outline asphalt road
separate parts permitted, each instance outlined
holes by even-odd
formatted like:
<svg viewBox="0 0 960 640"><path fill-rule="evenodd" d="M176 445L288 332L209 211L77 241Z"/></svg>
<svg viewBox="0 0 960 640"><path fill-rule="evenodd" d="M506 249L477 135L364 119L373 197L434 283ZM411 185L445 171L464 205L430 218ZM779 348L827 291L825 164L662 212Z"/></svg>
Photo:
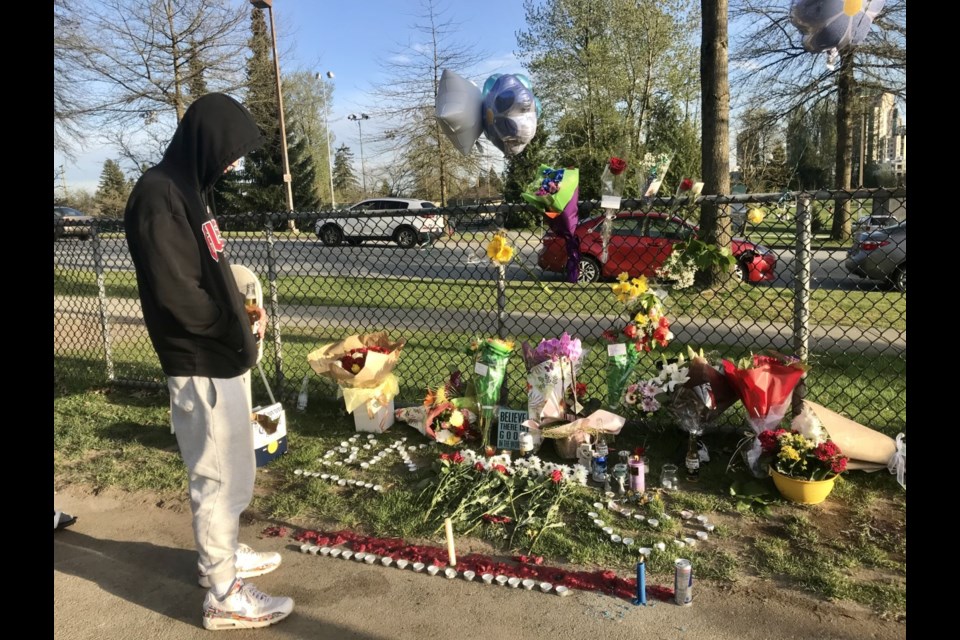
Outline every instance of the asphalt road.
<svg viewBox="0 0 960 640"><path fill-rule="evenodd" d="M267 273L272 252L277 275L324 276L328 275L460 279L480 281L496 279L496 270L486 261L483 242L476 240L470 242L445 239L431 245L406 250L386 241L369 241L358 247L348 246L326 247L310 233L299 238L276 240L272 247L264 240L243 238L228 239L228 248L233 262L247 266L259 272ZM877 284L848 274L843 266L846 250L819 250L814 252L811 261L811 289L876 290ZM94 269L93 243L70 239L55 244L55 264L62 267ZM518 236L513 242L518 250L517 258L544 281L561 281L562 274L541 272L537 264L537 253L541 241L533 234ZM100 241L102 254L101 263L106 270L133 270L124 239L105 239ZM792 250L778 249L777 279L757 286L793 287L795 254ZM507 280L531 280L531 276L520 266L512 264L507 267Z"/></svg>

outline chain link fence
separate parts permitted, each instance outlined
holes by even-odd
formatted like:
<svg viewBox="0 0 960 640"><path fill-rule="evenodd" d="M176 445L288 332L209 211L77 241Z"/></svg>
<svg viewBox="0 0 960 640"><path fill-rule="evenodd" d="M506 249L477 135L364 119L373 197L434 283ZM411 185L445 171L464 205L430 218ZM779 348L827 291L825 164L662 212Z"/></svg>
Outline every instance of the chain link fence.
<svg viewBox="0 0 960 640"><path fill-rule="evenodd" d="M471 364L465 350L472 336L496 336L534 343L566 332L582 339L589 350L579 379L593 396L605 394L605 330L622 318L609 284L619 272L651 275L669 254L673 243L696 235L701 203L715 203L731 225L738 283L718 289L676 288L663 284L674 339L666 354L684 353L687 345L732 360L767 349L798 355L812 365L799 394L891 435L904 430L906 417L905 189L702 197L694 204L680 200L624 201L613 223L604 261L599 225L604 213L597 202L580 202L580 282L567 282L566 246L541 223L543 215L521 204L471 206L410 210L390 209L223 217L218 221L232 262L248 267L261 277L270 324L262 361L278 400L292 402L305 381L311 397L336 395L332 384L312 373L306 355L319 346L351 334L384 330L407 341L397 372L401 387L397 405L420 403L427 387L442 384L453 367L468 371ZM66 236L54 241L54 375L75 378L89 384L162 385L165 381L142 321L135 277L120 221L94 220L87 240ZM506 387L509 406L525 407L525 372L519 349L510 365ZM497 230L504 227L516 254L503 271L487 259L485 248ZM844 242L829 240L836 207L847 209L853 238ZM637 378L653 376L659 353L653 352L639 362ZM720 420L731 427L742 427L744 417L731 408ZM292 219L299 233L287 230Z"/></svg>

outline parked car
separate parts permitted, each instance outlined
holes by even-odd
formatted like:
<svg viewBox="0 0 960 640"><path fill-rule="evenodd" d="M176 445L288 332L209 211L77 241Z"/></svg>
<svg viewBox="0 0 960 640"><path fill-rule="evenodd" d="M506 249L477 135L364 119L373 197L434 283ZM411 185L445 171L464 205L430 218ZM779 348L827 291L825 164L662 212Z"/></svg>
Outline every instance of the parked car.
<svg viewBox="0 0 960 640"><path fill-rule="evenodd" d="M625 271L632 277L653 276L670 254L674 244L697 236L698 228L679 218L660 213L622 212L613 221L606 262L602 262L602 245L601 228L603 216L595 217L580 223L576 229L581 251L579 282L589 283L616 276ZM776 255L765 247L740 238L733 238L731 249L737 260L736 274L739 279L753 283L775 280ZM564 240L549 232L544 236L538 259L539 266L546 271L566 273L567 252Z"/></svg>
<svg viewBox="0 0 960 640"><path fill-rule="evenodd" d="M55 241L64 237L74 237L84 240L89 239L92 233L91 229L94 218L70 207L60 206L54 206L54 239Z"/></svg>
<svg viewBox="0 0 960 640"><path fill-rule="evenodd" d="M434 203L418 199L390 198L374 198L361 201L343 212L360 215L353 217L322 218L317 221L315 230L318 237L326 246L337 246L344 242L356 246L367 240L390 240L405 248L431 242L446 233L446 222L444 217L430 211L436 208ZM384 215L402 211L416 211L410 215Z"/></svg>
<svg viewBox="0 0 960 640"><path fill-rule="evenodd" d="M894 226L874 231L856 239L845 261L845 266L848 272L859 277L886 282L902 292L906 292L906 220Z"/></svg>
<svg viewBox="0 0 960 640"><path fill-rule="evenodd" d="M898 224L899 220L894 215L886 214L876 214L872 215L863 216L854 223L852 231L856 234L865 235L871 232Z"/></svg>

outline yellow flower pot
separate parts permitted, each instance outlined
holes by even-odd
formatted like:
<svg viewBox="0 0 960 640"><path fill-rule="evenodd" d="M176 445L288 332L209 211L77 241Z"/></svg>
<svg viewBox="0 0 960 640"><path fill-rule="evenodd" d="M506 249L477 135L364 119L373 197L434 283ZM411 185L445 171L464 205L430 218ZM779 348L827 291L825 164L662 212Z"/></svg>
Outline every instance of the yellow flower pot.
<svg viewBox="0 0 960 640"><path fill-rule="evenodd" d="M833 490L836 476L820 481L807 481L787 476L771 468L770 473L777 488L783 497L795 503L808 504L818 504L824 501Z"/></svg>

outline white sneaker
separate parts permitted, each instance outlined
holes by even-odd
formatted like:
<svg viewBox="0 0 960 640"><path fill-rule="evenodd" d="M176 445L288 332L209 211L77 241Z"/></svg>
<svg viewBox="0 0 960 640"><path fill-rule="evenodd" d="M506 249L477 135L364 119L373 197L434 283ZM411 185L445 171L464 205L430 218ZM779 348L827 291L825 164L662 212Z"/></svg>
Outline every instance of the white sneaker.
<svg viewBox="0 0 960 640"><path fill-rule="evenodd" d="M260 576L275 570L281 563L282 558L279 553L275 552L260 553L245 544L239 544L236 554L236 578L248 578ZM200 573L198 582L201 587L210 589L212 584L208 576Z"/></svg>
<svg viewBox="0 0 960 640"><path fill-rule="evenodd" d="M294 605L293 599L286 597L271 597L261 592L252 584L246 583L240 578L236 578L223 599L217 599L212 590L207 593L203 606L203 625L206 630L244 629L265 627L284 619L292 612Z"/></svg>

